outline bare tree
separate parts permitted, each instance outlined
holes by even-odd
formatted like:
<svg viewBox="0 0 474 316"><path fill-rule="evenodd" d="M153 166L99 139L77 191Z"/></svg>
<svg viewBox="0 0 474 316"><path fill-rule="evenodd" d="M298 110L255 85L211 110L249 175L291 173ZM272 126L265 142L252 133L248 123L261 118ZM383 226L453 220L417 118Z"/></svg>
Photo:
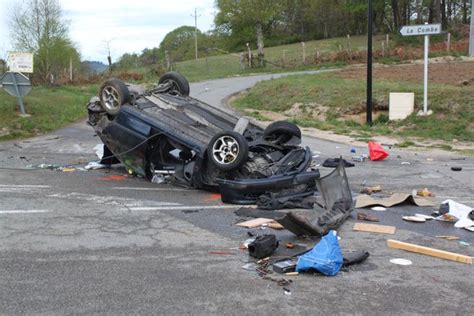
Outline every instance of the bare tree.
<svg viewBox="0 0 474 316"><path fill-rule="evenodd" d="M35 71L43 80L47 80L54 75L58 75L65 67L63 64L69 65L71 59L78 60L80 56L68 37L68 22L63 17L62 10L59 4L58 0L30 0L14 6L8 20L11 38L15 49L23 51L31 52L35 54Z"/></svg>

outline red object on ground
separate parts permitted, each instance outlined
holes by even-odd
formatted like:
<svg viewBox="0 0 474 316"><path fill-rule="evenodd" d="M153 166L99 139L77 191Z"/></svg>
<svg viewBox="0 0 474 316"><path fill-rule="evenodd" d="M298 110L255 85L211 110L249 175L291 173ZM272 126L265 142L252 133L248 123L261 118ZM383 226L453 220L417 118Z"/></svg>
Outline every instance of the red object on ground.
<svg viewBox="0 0 474 316"><path fill-rule="evenodd" d="M110 176L99 178L98 179L98 180L107 181L122 181L126 179L127 177L128 176L118 175L110 175Z"/></svg>
<svg viewBox="0 0 474 316"><path fill-rule="evenodd" d="M368 143L369 151L369 156L370 160L374 161L383 160L390 155L389 154L386 150L385 152L384 148L378 143L373 141L369 141Z"/></svg>

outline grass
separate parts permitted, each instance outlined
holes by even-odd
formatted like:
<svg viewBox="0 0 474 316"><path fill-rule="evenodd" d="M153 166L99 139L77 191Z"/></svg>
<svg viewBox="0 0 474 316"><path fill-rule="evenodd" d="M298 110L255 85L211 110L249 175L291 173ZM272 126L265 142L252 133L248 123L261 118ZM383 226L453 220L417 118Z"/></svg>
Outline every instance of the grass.
<svg viewBox="0 0 474 316"><path fill-rule="evenodd" d="M87 114L86 105L90 97L97 94L97 86L90 85L88 86L69 86L47 87L34 87L30 94L23 99L27 114L32 115L29 117L20 117L19 107L16 98L9 95L4 91L0 89L0 109L1 113L0 120L0 140L6 140L24 138L42 134L60 128L81 118L84 118Z"/></svg>
<svg viewBox="0 0 474 316"><path fill-rule="evenodd" d="M399 121L388 121L387 112L377 115L372 128L356 119L365 118L365 80L344 79L334 74L325 73L316 75L297 75L259 83L247 93L234 101L233 105L241 110L247 109L246 112L271 111L286 114L289 119L303 127L313 127L325 130L331 130L336 133L350 135L357 139L366 140L375 135L385 135L403 138L413 138L444 140L448 142L454 140L474 142L474 88L440 84L431 84L429 98L430 108L435 113L427 118L413 114L406 119ZM373 98L376 104L388 105L388 97L390 92L415 92L415 112L422 107L423 88L420 84L411 82L377 80L373 86ZM409 146L413 143L409 140L403 142L401 146ZM295 104L300 104L295 112ZM319 117L324 111L324 118ZM449 149L447 145L442 147Z"/></svg>
<svg viewBox="0 0 474 316"><path fill-rule="evenodd" d="M323 65L307 64L303 64L303 51L301 43L292 44L265 48L265 59L269 61L264 68L250 68L241 69L240 62L240 58L238 53L211 56L207 58L203 57L196 60L190 60L175 63L173 70L179 71L191 82L221 78L233 76L243 76L258 73L274 73L299 70L318 69L322 67L340 67L346 65L344 62L330 62ZM348 40L344 37L312 41L305 42L305 53L307 61L313 60L317 53L323 54L337 51L341 49L348 49ZM351 37L351 48L353 51L360 50L366 50L367 38L365 35ZM145 68L131 69L132 71L144 74L144 80L150 82L157 81L157 73L151 69ZM385 35L378 35L373 38L374 43L374 47L381 47L381 42L385 40ZM252 53L257 56L255 49Z"/></svg>

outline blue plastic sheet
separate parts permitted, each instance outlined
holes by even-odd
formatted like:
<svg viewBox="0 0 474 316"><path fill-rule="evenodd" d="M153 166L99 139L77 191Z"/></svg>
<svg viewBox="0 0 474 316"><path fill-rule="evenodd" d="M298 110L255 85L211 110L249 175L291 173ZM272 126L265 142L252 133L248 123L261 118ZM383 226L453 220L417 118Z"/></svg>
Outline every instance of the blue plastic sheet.
<svg viewBox="0 0 474 316"><path fill-rule="evenodd" d="M316 246L309 252L299 257L296 268L297 272L307 271L311 269L315 269L325 275L330 276L336 275L341 269L343 262L343 257L341 249L339 245L338 239L336 231L332 230L324 236Z"/></svg>

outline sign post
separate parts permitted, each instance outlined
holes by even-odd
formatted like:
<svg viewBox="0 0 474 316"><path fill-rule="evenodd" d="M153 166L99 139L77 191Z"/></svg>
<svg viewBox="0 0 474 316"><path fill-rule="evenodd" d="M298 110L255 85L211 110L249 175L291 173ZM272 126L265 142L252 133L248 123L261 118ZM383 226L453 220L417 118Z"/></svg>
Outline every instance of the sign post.
<svg viewBox="0 0 474 316"><path fill-rule="evenodd" d="M9 94L18 98L20 110L22 116L29 116L26 112L23 102L23 97L31 91L31 83L28 77L22 73L33 73L33 54L20 52L9 52L8 57L9 72L6 73L0 78L0 82L3 87Z"/></svg>
<svg viewBox="0 0 474 316"><path fill-rule="evenodd" d="M17 72L6 72L1 79L1 83L5 91L11 95L17 97L18 99L21 114L24 116L28 116L25 109L22 98L26 95L31 91L31 84L29 78L22 74Z"/></svg>
<svg viewBox="0 0 474 316"><path fill-rule="evenodd" d="M400 34L403 36L417 36L424 35L424 92L423 111L423 115L428 115L428 66L429 44L429 35L435 35L441 33L441 24L426 24L422 25L415 25L403 26L400 30Z"/></svg>

